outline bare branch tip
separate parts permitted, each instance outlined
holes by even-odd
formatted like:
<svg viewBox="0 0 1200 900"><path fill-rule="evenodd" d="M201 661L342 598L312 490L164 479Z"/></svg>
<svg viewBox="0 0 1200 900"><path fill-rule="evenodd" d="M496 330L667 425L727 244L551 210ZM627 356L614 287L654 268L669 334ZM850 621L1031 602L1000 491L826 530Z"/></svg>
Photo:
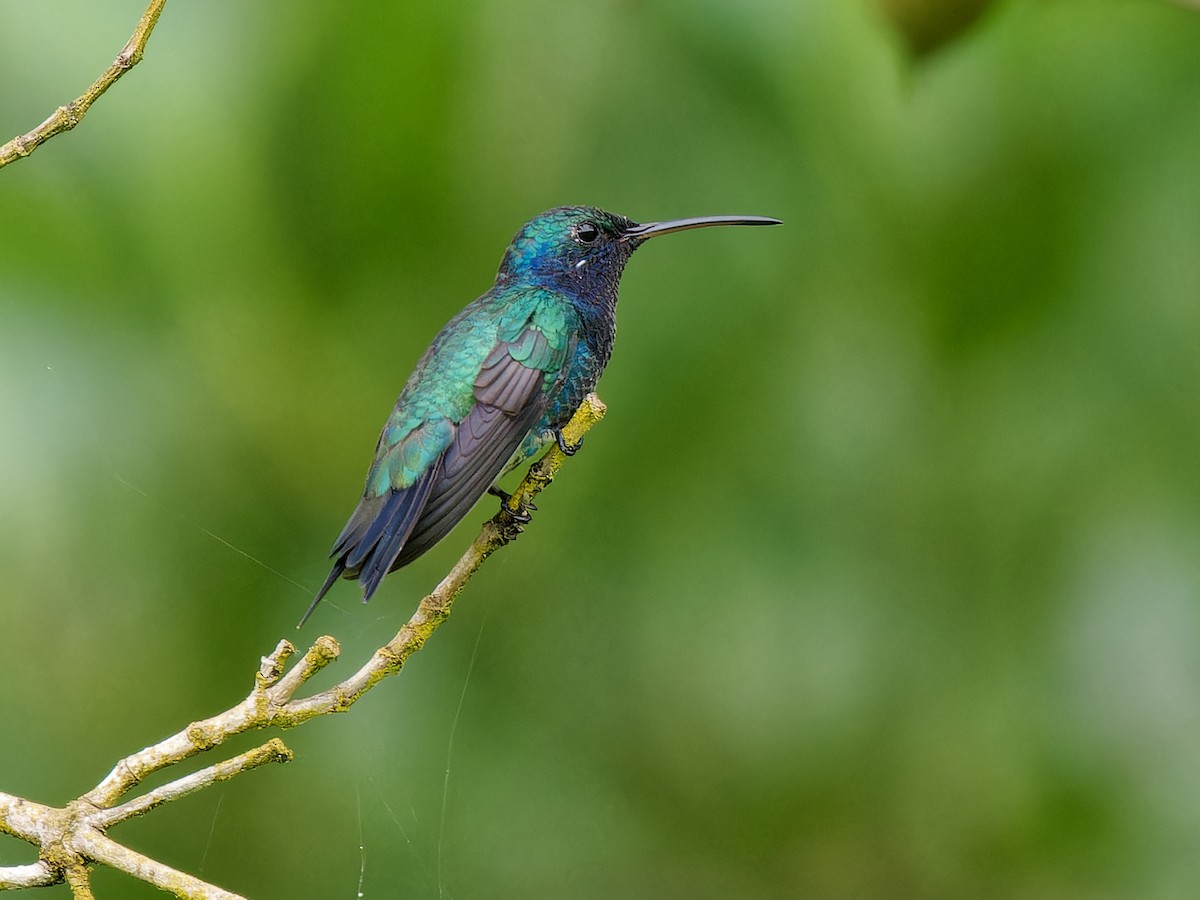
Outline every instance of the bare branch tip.
<svg viewBox="0 0 1200 900"><path fill-rule="evenodd" d="M269 761L280 762L290 762L294 760L294 753L281 739L276 737L268 741L262 748L265 754L269 757Z"/></svg>
<svg viewBox="0 0 1200 900"><path fill-rule="evenodd" d="M340 655L340 643L330 635L322 635L315 640L305 655L304 665L312 670L306 678L338 659Z"/></svg>
<svg viewBox="0 0 1200 900"><path fill-rule="evenodd" d="M297 651L292 643L285 639L280 641L274 651L267 656L262 657L260 668L256 680L260 688L270 687L276 683L282 676L288 661Z"/></svg>
<svg viewBox="0 0 1200 900"><path fill-rule="evenodd" d="M587 395L585 402L589 408L589 410L594 418L598 420L604 416L607 411L607 407L599 397L594 392Z"/></svg>

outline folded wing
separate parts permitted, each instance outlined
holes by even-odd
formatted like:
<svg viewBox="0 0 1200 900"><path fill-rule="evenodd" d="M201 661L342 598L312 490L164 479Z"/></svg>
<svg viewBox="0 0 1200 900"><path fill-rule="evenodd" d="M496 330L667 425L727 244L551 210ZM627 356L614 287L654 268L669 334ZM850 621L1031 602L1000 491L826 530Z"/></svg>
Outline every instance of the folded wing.
<svg viewBox="0 0 1200 900"><path fill-rule="evenodd" d="M511 341L499 341L484 361L472 385L473 405L460 422L432 417L389 445L382 436L363 497L333 547L334 566L305 616L305 620L339 576L360 579L365 603L387 573L407 564L434 545L460 521L494 481L533 425L545 411L556 380L551 374L561 370L565 347L553 348L539 329L530 324ZM389 460L396 472L420 471L415 479L401 478L380 485L380 472L387 474ZM411 481L398 487L395 481Z"/></svg>

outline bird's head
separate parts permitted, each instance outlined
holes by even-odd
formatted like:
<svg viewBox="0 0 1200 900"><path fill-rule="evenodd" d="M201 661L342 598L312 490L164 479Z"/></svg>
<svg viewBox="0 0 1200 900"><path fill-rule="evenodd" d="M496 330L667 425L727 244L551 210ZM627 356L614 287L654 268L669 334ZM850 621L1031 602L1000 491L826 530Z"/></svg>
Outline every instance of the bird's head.
<svg viewBox="0 0 1200 900"><path fill-rule="evenodd" d="M592 207L575 206L551 209L528 221L514 237L503 258L497 278L497 284L521 280L561 290L581 299L608 297L615 301L616 291L625 263L641 243L657 235L706 226L779 224L779 220L760 217L716 216L638 224L623 216Z"/></svg>
<svg viewBox="0 0 1200 900"><path fill-rule="evenodd" d="M514 237L503 258L497 279L522 280L575 293L589 293L591 288L617 283L627 260L636 247L636 243L623 239L633 223L622 216L591 207L560 207L540 214L525 224Z"/></svg>

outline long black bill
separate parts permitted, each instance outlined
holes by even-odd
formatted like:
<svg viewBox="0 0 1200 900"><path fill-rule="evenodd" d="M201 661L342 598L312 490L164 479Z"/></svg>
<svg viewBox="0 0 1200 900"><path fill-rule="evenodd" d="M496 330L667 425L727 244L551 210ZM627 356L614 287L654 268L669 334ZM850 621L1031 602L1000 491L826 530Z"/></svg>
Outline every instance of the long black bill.
<svg viewBox="0 0 1200 900"><path fill-rule="evenodd" d="M624 232L622 240L632 239L638 242L656 236L691 229L714 226L737 225L758 226L783 224L781 220L769 217L753 216L706 216L680 219L643 224L634 224Z"/></svg>

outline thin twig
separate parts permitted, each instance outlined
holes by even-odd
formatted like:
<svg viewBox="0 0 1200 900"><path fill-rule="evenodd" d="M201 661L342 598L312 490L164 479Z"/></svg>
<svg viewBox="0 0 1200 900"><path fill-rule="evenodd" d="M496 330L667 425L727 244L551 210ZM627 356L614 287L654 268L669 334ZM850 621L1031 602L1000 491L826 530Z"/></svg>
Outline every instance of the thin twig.
<svg viewBox="0 0 1200 900"><path fill-rule="evenodd" d="M146 45L167 0L152 0L129 40L110 66L83 94L70 103L57 109L43 122L30 132L15 137L0 148L0 168L30 155L36 148L49 139L78 125L92 105L102 94L142 59Z"/></svg>
<svg viewBox="0 0 1200 900"><path fill-rule="evenodd" d="M72 848L86 858L109 866L179 897L197 900L247 900L243 896L223 889L140 854L111 839L95 828L86 827L72 837Z"/></svg>
<svg viewBox="0 0 1200 900"><path fill-rule="evenodd" d="M272 762L291 762L295 756L279 738L272 738L266 744L157 788L133 800L97 815L94 819L96 826L105 829L126 820L143 814L163 804L183 797L216 783L228 780L244 772Z"/></svg>

